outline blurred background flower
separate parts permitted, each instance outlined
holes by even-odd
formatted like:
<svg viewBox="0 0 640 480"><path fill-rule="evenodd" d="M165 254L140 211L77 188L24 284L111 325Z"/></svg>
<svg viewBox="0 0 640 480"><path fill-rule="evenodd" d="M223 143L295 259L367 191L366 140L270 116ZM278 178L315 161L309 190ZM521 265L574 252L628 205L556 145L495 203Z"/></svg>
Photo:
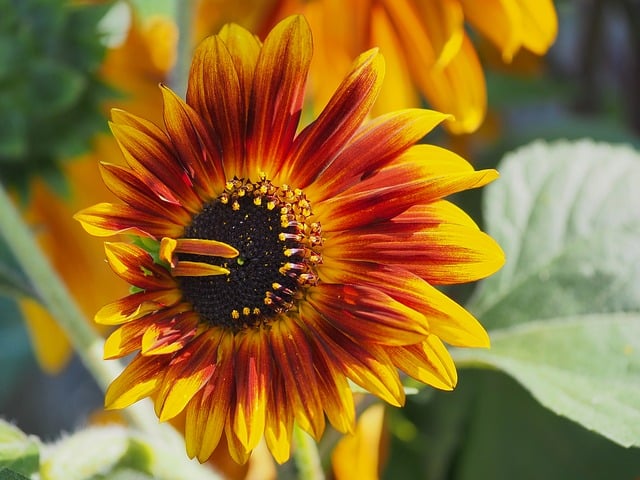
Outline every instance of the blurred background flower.
<svg viewBox="0 0 640 480"><path fill-rule="evenodd" d="M500 51L502 60L508 63L521 48L543 56L557 37L557 18L552 0L493 0L482 2L471 0L358 0L347 2L332 0L282 0L270 2L260 2L262 8L245 11L228 12L234 21L245 20L264 33L276 21L291 13L304 13L315 33L314 44L315 53L311 71L309 88L313 96L316 113L323 107L358 53L377 45L388 62L385 85L374 108L374 115L421 104L424 98L432 108L456 116L446 125L454 133L467 133L475 131L484 119L486 108L486 92L483 70L467 30L470 25L474 33L487 37ZM218 26L217 16L201 15L199 26L204 33L212 33ZM201 8L214 11L221 2L214 0L201 0ZM214 20L207 29L206 19Z"/></svg>

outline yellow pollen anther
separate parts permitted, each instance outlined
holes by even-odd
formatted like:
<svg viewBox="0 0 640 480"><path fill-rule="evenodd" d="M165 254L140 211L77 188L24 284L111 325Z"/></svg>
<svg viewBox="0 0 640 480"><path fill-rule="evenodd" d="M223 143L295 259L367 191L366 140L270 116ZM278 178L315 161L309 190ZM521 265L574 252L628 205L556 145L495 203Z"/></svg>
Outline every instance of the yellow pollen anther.
<svg viewBox="0 0 640 480"><path fill-rule="evenodd" d="M227 183L226 181L225 188L228 190L232 190L234 187L234 183L232 181L228 181Z"/></svg>
<svg viewBox="0 0 640 480"><path fill-rule="evenodd" d="M256 197L253 200L254 205L259 206L262 204L262 197L258 197L260 196Z"/></svg>
<svg viewBox="0 0 640 480"><path fill-rule="evenodd" d="M240 208L239 202L236 200L235 199L232 205L232 209L235 211L238 211Z"/></svg>
<svg viewBox="0 0 640 480"><path fill-rule="evenodd" d="M271 284L273 290L277 290L281 288L283 286L279 283L275 282L273 284L272 282L272 286Z"/></svg>
<svg viewBox="0 0 640 480"><path fill-rule="evenodd" d="M259 308L255 307L254 307L253 312L252 310L253 315L258 315L262 312L261 311Z"/></svg>
<svg viewBox="0 0 640 480"><path fill-rule="evenodd" d="M236 320L240 318L240 314L237 309L236 311L234 308L231 313L231 317Z"/></svg>
<svg viewBox="0 0 640 480"><path fill-rule="evenodd" d="M251 309L248 307L244 307L242 312L244 316L249 316L251 312Z"/></svg>

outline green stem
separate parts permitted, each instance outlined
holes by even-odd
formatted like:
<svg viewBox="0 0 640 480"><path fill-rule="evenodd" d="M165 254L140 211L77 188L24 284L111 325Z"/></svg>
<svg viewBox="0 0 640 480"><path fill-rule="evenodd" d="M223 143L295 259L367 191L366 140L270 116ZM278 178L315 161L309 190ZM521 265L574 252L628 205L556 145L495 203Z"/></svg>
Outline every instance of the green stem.
<svg viewBox="0 0 640 480"><path fill-rule="evenodd" d="M0 231L12 253L29 279L39 300L52 315L68 337L86 367L104 391L112 380L120 373L122 366L118 361L104 362L102 354L102 346L104 341L90 325L82 313L59 276L48 261L2 185L0 183ZM153 429L157 424L157 420L142 409L135 409L128 412L131 422L143 430ZM73 252L69 252L69 261L73 262Z"/></svg>
<svg viewBox="0 0 640 480"><path fill-rule="evenodd" d="M324 473L322 469L320 457L316 442L295 423L293 434L294 449L293 453L298 472L298 478L307 480L324 480Z"/></svg>

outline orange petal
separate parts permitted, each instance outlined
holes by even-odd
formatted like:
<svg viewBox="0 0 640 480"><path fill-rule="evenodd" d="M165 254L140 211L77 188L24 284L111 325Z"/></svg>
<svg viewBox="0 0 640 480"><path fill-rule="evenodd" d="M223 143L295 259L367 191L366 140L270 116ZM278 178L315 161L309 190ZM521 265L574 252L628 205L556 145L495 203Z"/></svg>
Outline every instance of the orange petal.
<svg viewBox="0 0 640 480"><path fill-rule="evenodd" d="M468 37L464 35L461 48L448 64L441 69L419 71L416 78L416 83L433 108L442 112L452 114L454 118L444 125L454 134L472 133L478 128L484 119L487 108L487 97L485 80L483 70L472 43Z"/></svg>
<svg viewBox="0 0 640 480"><path fill-rule="evenodd" d="M522 38L519 26L522 19L517 0L487 0L480 2L473 0L459 0L463 6L465 18L483 35L489 39L502 53L503 60L510 62L522 44Z"/></svg>
<svg viewBox="0 0 640 480"><path fill-rule="evenodd" d="M303 16L291 16L278 23L266 38L257 62L255 73L249 113L249 126L248 175L252 177L264 171L269 178L273 178L291 145L297 128L303 103L306 80L312 53L312 41L309 26Z"/></svg>
<svg viewBox="0 0 640 480"><path fill-rule="evenodd" d="M282 178L286 178L300 188L304 188L312 182L326 165L333 160L363 123L379 93L384 75L384 60L376 48L362 54L355 60L352 70L338 88L318 118L303 130L296 139L291 155L283 167Z"/></svg>
<svg viewBox="0 0 640 480"><path fill-rule="evenodd" d="M522 22L521 26L522 32L522 42L525 47L535 53L541 55L545 53L556 39L558 28L557 14L552 0L517 0L522 13Z"/></svg>
<svg viewBox="0 0 640 480"><path fill-rule="evenodd" d="M321 283L307 292L307 301L338 329L343 331L355 340L390 345L403 345L416 343L422 340L428 333L428 325L426 319L423 315L395 300L381 291L370 286Z"/></svg>

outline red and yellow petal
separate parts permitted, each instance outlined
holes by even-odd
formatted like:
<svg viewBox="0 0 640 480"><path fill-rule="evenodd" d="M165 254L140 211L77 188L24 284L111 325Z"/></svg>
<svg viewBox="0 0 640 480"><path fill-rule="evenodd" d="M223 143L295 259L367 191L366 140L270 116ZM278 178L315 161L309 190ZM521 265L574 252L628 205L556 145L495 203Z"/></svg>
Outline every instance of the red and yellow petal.
<svg viewBox="0 0 640 480"><path fill-rule="evenodd" d="M216 369L216 364L211 360L216 356L222 332L218 329L211 329L190 342L175 355L166 367L162 384L155 396L155 410L161 422L173 418L183 411L186 406L199 391L206 386ZM147 355L143 351L141 355Z"/></svg>
<svg viewBox="0 0 640 480"><path fill-rule="evenodd" d="M247 174L251 177L263 172L270 178L274 178L293 142L302 108L307 74L312 54L311 31L303 16L291 16L279 23L269 34L265 40L256 65L249 111L248 136Z"/></svg>
<svg viewBox="0 0 640 480"><path fill-rule="evenodd" d="M99 310L94 317L94 321L99 324L106 325L119 325L142 317L149 314L177 304L182 298L182 293L177 289L169 289L144 292L138 292L106 305Z"/></svg>
<svg viewBox="0 0 640 480"><path fill-rule="evenodd" d="M211 143L218 144L223 155L225 177L231 178L235 175L242 178L245 152L245 132L246 128L245 110L245 95L241 88L239 77L232 57L223 40L218 36L212 36L204 40L195 51L189 76L186 101L202 118L213 139Z"/></svg>
<svg viewBox="0 0 640 480"><path fill-rule="evenodd" d="M183 349L187 345L195 338L199 330L203 330L199 326L200 320L198 315L192 311L186 311L153 323L145 330L140 342L140 350L143 355L163 355L173 353Z"/></svg>
<svg viewBox="0 0 640 480"><path fill-rule="evenodd" d="M344 332L357 341L395 345L404 345L416 343L425 337L428 333L428 323L423 315L401 303L374 287L355 284L334 284L322 283L308 291L306 300L318 311L322 313L325 319L338 329Z"/></svg>
<svg viewBox="0 0 640 480"><path fill-rule="evenodd" d="M367 284L371 284L399 302L419 312L427 318L429 331L451 345L470 347L489 347L489 338L486 331L473 315L453 300L418 276L401 267L370 262L357 262L342 260L335 262L327 260L320 270L321 277L330 282L341 282ZM330 267L328 263L336 263L339 267Z"/></svg>
<svg viewBox="0 0 640 480"><path fill-rule="evenodd" d="M497 178L498 174L495 170L485 170L475 171L463 160L453 153L440 148L428 145L420 145L410 148L391 165L384 168L371 177L348 189L341 194L322 202L315 211L323 226L328 231L348 230L365 225L377 223L395 217L414 205L428 203L458 192L483 186Z"/></svg>
<svg viewBox="0 0 640 480"><path fill-rule="evenodd" d="M175 281L164 267L155 263L151 255L144 249L135 245L122 242L105 242L105 254L110 267L117 275L128 283L144 290L161 290L174 288L176 285Z"/></svg>
<svg viewBox="0 0 640 480"><path fill-rule="evenodd" d="M275 370L271 379L268 398L269 404L266 414L265 430L264 435L266 443L276 462L282 464L289 459L291 451L292 434L294 418L294 413L290 407L284 380L280 371Z"/></svg>
<svg viewBox="0 0 640 480"><path fill-rule="evenodd" d="M271 346L274 353L274 363L280 369L288 399L289 408L294 412L294 416L300 427L319 440L324 430L325 424L323 410L315 373L313 366L314 360L304 333L295 322L284 319L273 323L270 335Z"/></svg>
<svg viewBox="0 0 640 480"><path fill-rule="evenodd" d="M202 203L193 190L193 184L188 174L180 163L173 145L165 132L152 123L146 120L124 111L113 109L112 114L111 130L118 143L127 163L143 182L163 200L183 207L193 213L197 212L201 207Z"/></svg>
<svg viewBox="0 0 640 480"><path fill-rule="evenodd" d="M380 228L328 236L324 254L335 259L371 262L399 266L417 275L432 284L453 284L474 281L488 276L496 272L504 263L504 254L497 243L488 235L483 232L463 226L444 224L414 232L399 223L388 222Z"/></svg>
<svg viewBox="0 0 640 480"><path fill-rule="evenodd" d="M167 202L150 189L132 170L118 165L103 163L100 166L103 180L111 192L115 194L118 198L130 206L149 215L154 215L165 219L171 223L179 225L189 222L191 215L181 206L171 202Z"/></svg>
<svg viewBox="0 0 640 480"><path fill-rule="evenodd" d="M143 398L150 396L160 387L163 377L165 369L169 360L167 357L145 357L141 355L137 355L118 377L110 384L105 394L105 408L110 409L119 409L124 408L134 403Z"/></svg>
<svg viewBox="0 0 640 480"><path fill-rule="evenodd" d="M229 414L230 404L235 392L234 383L234 356L235 344L234 335L229 332L222 332L217 350L210 360L216 367L208 383L191 399L186 408L186 415L185 436L187 452L190 458L197 457L200 462L205 462L212 454L221 439Z"/></svg>
<svg viewBox="0 0 640 480"><path fill-rule="evenodd" d="M405 396L396 368L392 364L383 348L375 344L367 344L357 342L326 320L318 311L306 303L301 303L300 308L300 316L307 328L309 341L317 343L315 348L324 348L336 358L336 364L346 376L360 386L393 405L398 406L404 404Z"/></svg>
<svg viewBox="0 0 640 480"><path fill-rule="evenodd" d="M96 236L110 236L121 233L128 233L140 236L158 238L165 236L176 237L181 236L184 230L184 225L173 224L154 214L146 213L128 205L105 203L99 203L75 213L74 217L89 234Z"/></svg>
<svg viewBox="0 0 640 480"><path fill-rule="evenodd" d="M213 198L222 191L226 179L218 144L214 143L201 118L194 110L166 86L161 85L164 107L163 114L165 127L179 158L191 180L198 195L204 201Z"/></svg>
<svg viewBox="0 0 640 480"><path fill-rule="evenodd" d="M268 334L262 330L246 330L237 336L235 354L236 358L235 371L236 398L231 407L232 413L230 421L234 434L233 442L239 442L247 452L252 450L258 443L264 432L265 422L268 381L272 374L274 368L271 351L268 341Z"/></svg>
<svg viewBox="0 0 640 480"><path fill-rule="evenodd" d="M343 433L349 433L353 431L355 426L355 408L353 394L346 378L341 370L332 354L323 348L319 348L319 344L312 341L308 341L314 360L314 366L317 378L319 394L323 401L323 407L332 426L337 430Z"/></svg>
<svg viewBox="0 0 640 480"><path fill-rule="evenodd" d="M280 177L286 179L300 188L304 188L313 182L324 166L334 159L348 141L360 127L368 114L380 90L384 73L384 61L377 49L372 49L360 55L355 61L352 70L339 87L318 118L303 130L296 139L290 156L283 167Z"/></svg>
<svg viewBox="0 0 640 480"><path fill-rule="evenodd" d="M336 195L359 182L362 178L366 178L393 160L423 137L449 116L434 111L419 109L407 109L386 114L364 124L362 128L351 138L345 148L339 153L337 157L322 170L314 181L314 201L319 202Z"/></svg>

